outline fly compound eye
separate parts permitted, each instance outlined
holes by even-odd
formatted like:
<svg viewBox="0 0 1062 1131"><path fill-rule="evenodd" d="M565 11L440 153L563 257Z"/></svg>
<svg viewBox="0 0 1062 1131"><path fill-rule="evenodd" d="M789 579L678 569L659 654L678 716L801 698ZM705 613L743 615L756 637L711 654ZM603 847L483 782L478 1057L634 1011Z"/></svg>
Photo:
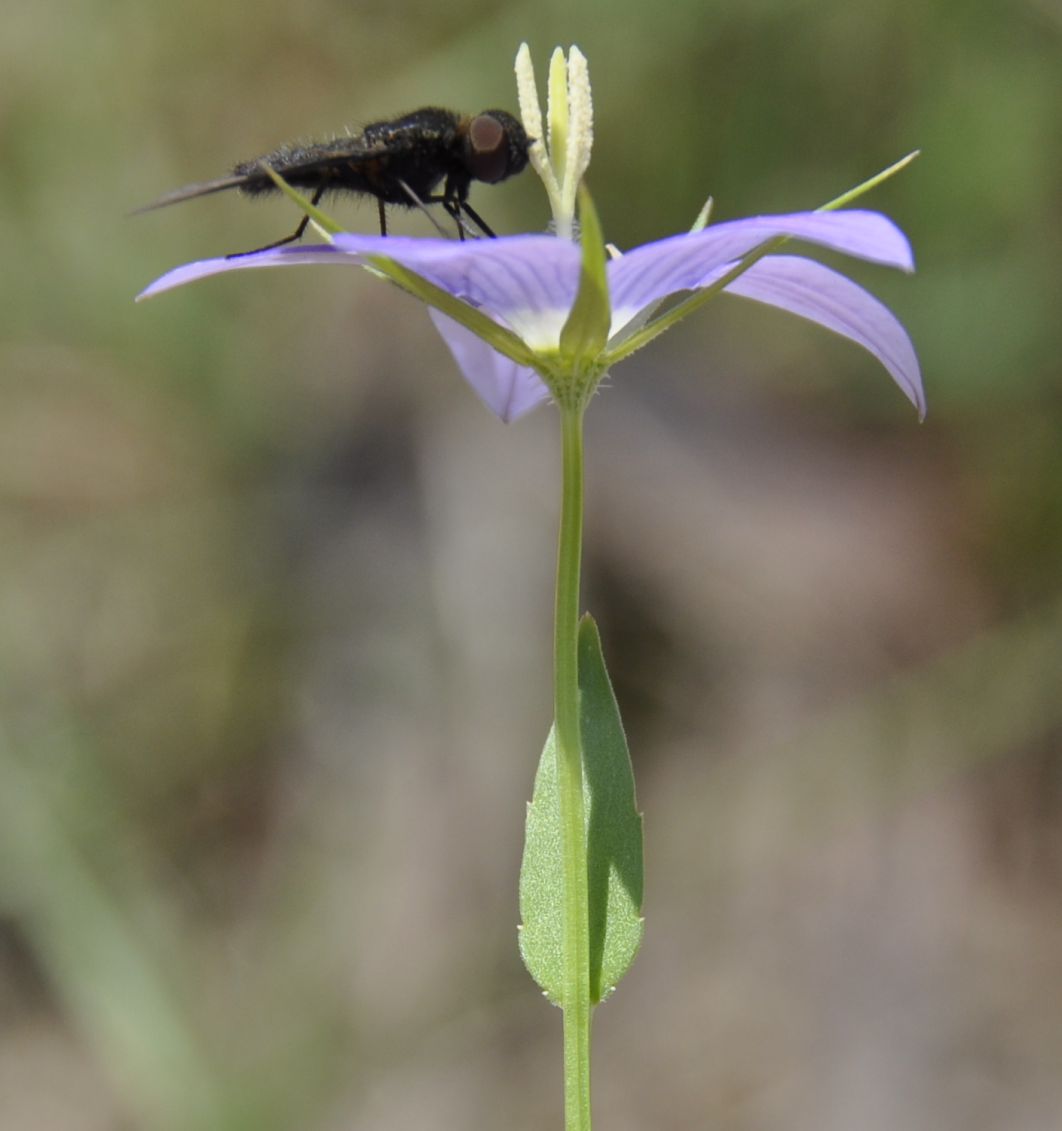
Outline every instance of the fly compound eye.
<svg viewBox="0 0 1062 1131"><path fill-rule="evenodd" d="M514 170L510 168L509 141L503 124L490 113L478 115L469 123L467 137L467 163L470 174L474 179L487 183L495 183L508 177Z"/></svg>

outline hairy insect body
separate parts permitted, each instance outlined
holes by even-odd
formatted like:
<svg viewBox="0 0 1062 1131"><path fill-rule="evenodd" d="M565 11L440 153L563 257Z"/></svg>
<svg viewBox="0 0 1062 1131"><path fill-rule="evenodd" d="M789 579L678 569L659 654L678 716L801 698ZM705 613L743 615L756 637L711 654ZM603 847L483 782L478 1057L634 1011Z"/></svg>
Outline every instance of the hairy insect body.
<svg viewBox="0 0 1062 1131"><path fill-rule="evenodd" d="M267 166L294 187L310 191L315 205L325 193L344 192L378 200L381 234L386 234L385 204L419 208L432 203L441 204L457 224L461 239L465 234L464 214L488 237L494 234L467 202L471 182L496 183L522 171L527 165L530 142L519 122L505 111L489 110L473 117L430 106L398 118L372 123L360 132L321 141L284 145L258 158L238 164L227 177L178 189L146 207L150 209L233 188L251 197L279 192L277 186L266 171ZM277 246L300 238L307 224L304 218L294 234L270 246Z"/></svg>

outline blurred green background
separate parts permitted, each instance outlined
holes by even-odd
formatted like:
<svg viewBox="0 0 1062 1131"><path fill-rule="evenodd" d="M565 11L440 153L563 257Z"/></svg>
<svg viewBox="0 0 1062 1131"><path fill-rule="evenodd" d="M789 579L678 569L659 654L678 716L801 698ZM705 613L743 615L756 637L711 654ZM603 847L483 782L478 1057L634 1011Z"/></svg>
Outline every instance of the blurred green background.
<svg viewBox="0 0 1062 1131"><path fill-rule="evenodd" d="M631 739L647 833L647 942L632 974L596 1019L595 1099L602 1128L1037 1131L1062 1126L1062 316L1062 6L1055 0L609 2L257 3L15 2L0 37L0 697L0 1128L24 1131L528 1129L560 1126L560 1020L525 976L516 953L516 882L525 802L550 716L550 616L558 453L551 410L505 428L472 398L421 308L358 271L234 274L134 307L134 293L177 262L266 243L294 226L290 205L217 197L130 219L132 208L282 142L437 103L467 110L515 105L511 59L526 38L541 71L554 44L578 43L590 59L597 115L591 183L609 239L622 247L685 229L710 192L719 218L814 207L918 146L921 160L870 198L912 236L919 274L852 268L908 325L923 361L930 409L924 426L876 364L854 347L781 314L725 298L620 368L589 413L587 606L597 615ZM500 233L544 227L545 199L531 174L472 198ZM355 229L373 231L374 207L338 201L333 212ZM397 228L432 234L415 214Z"/></svg>

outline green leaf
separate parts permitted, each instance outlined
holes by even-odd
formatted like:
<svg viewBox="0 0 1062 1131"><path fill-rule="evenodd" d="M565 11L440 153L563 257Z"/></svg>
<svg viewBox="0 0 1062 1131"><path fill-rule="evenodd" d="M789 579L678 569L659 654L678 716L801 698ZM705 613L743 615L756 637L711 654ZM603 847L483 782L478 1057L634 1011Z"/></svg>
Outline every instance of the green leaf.
<svg viewBox="0 0 1062 1131"><path fill-rule="evenodd" d="M643 870L642 819L636 805L633 770L619 711L603 658L597 626L591 617L583 616L579 636L580 727L584 753L584 772L588 802L588 853L591 999L597 1002L608 996L631 966L641 943L644 924L641 914L644 881Z"/></svg>
<svg viewBox="0 0 1062 1131"><path fill-rule="evenodd" d="M547 737L536 773L532 799L527 808L524 852L520 875L519 893L522 924L519 929L520 952L528 971L550 1001L556 1005L561 1005L564 983L563 948L563 864L557 776L557 756L555 725Z"/></svg>
<svg viewBox="0 0 1062 1131"><path fill-rule="evenodd" d="M604 663L596 624L586 615L579 626L580 727L583 749L588 859L591 1000L596 1003L607 997L632 964L642 939L642 820L636 808L633 772L618 709ZM538 765L532 801L528 808L525 848L520 881L521 930L520 951L529 971L551 1001L559 1004L563 987L563 869L557 778L555 732L551 730Z"/></svg>
<svg viewBox="0 0 1062 1131"><path fill-rule="evenodd" d="M559 345L562 356L570 358L596 358L607 344L611 323L611 311L606 270L606 256L600 223L588 191L580 187L580 211L582 262L579 289L570 314L561 332Z"/></svg>

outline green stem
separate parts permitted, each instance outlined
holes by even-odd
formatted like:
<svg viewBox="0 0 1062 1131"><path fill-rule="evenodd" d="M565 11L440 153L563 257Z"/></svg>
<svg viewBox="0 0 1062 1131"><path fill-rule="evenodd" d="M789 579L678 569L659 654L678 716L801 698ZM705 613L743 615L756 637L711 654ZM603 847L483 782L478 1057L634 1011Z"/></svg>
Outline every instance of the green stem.
<svg viewBox="0 0 1062 1131"><path fill-rule="evenodd" d="M579 707L577 644L583 508L583 405L561 408L563 463L563 482L556 586L554 678L557 767L562 835L564 879L563 960L564 967L563 1014L566 1131L590 1131L590 1013L588 874Z"/></svg>

